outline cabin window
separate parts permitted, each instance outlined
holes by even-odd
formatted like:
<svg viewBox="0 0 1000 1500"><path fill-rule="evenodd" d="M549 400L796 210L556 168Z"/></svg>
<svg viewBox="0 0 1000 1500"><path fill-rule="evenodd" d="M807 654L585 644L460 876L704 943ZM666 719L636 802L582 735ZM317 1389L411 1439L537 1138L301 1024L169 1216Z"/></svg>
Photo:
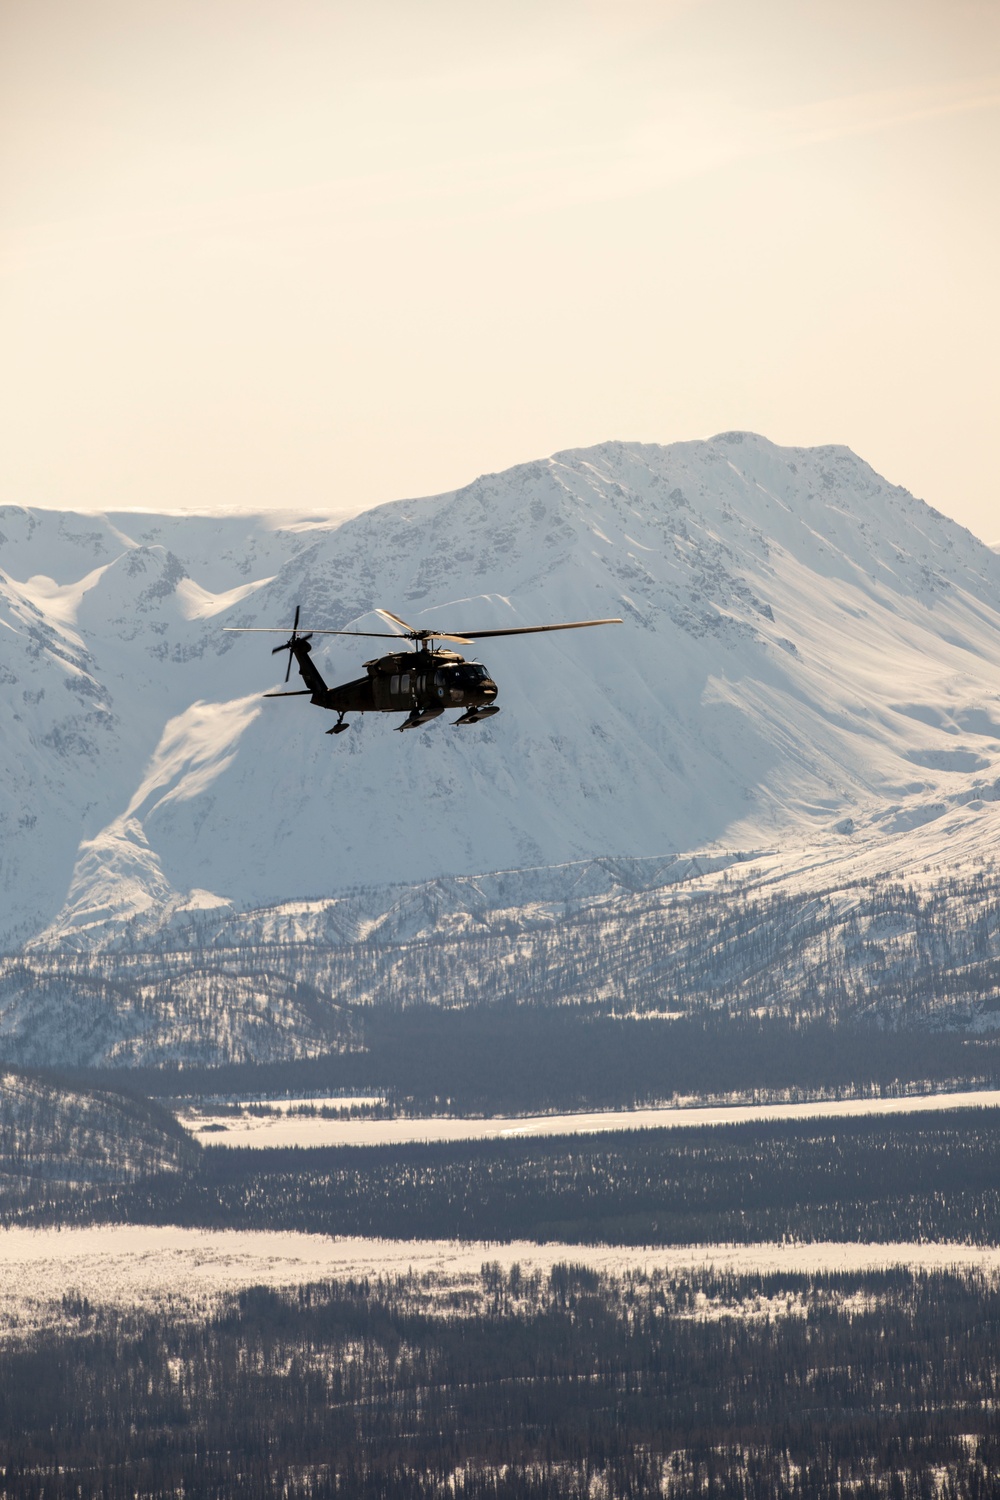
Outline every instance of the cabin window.
<svg viewBox="0 0 1000 1500"><path fill-rule="evenodd" d="M396 674L391 677L390 686L390 691L392 695L398 695L400 688L400 679L399 674Z"/></svg>
<svg viewBox="0 0 1000 1500"><path fill-rule="evenodd" d="M400 679L400 691L405 694L409 692L410 678L410 673L403 673Z"/></svg>

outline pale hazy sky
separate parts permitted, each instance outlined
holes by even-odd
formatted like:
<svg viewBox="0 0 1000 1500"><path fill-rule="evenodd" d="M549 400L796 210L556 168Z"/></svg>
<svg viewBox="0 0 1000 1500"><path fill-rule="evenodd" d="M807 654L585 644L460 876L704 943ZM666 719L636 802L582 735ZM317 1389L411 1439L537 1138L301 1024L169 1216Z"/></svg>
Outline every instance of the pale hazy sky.
<svg viewBox="0 0 1000 1500"><path fill-rule="evenodd" d="M0 22L0 502L72 506L273 507L325 512L451 488L486 470L609 438L666 442L748 427L783 443L840 442L991 541L1000 536L996 445L1000 324L1000 2L993 0L235 0L1 0Z"/></svg>

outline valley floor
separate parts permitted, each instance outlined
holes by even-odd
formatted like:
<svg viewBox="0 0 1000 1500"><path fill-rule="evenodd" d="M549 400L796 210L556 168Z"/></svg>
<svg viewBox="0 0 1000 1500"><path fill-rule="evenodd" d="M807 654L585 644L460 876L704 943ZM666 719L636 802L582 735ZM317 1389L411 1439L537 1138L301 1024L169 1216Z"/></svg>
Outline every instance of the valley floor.
<svg viewBox="0 0 1000 1500"><path fill-rule="evenodd" d="M570 1262L604 1275L682 1276L705 1270L734 1275L854 1275L899 1268L917 1274L938 1271L974 1273L1000 1285L1000 1247L954 1243L773 1243L643 1247L554 1243L376 1239L276 1231L202 1230L171 1226L96 1225L42 1229L8 1228L0 1231L0 1341L17 1340L62 1322L67 1294L75 1301L85 1298L94 1306L145 1309L181 1318L207 1315L223 1295L254 1287L290 1288L330 1280L418 1277L428 1306L441 1305L478 1285L484 1265L499 1266L506 1276L516 1265L524 1276L551 1274L553 1267Z"/></svg>
<svg viewBox="0 0 1000 1500"><path fill-rule="evenodd" d="M709 1245L672 1250L328 1239L320 1236L97 1229L86 1231L9 1231L1 1238L6 1304L0 1341L0 1497L101 1500L113 1497L316 1500L694 1500L984 1500L999 1493L1000 1445L996 1352L1000 1318L1000 1251L954 1245Z"/></svg>
<svg viewBox="0 0 1000 1500"><path fill-rule="evenodd" d="M209 1106L187 1105L177 1112L183 1126L213 1145L263 1149L295 1147L307 1148L337 1146L379 1147L424 1142L457 1142L533 1136L589 1135L626 1130L677 1129L771 1121L846 1119L1000 1107L1000 1089L980 1089L873 1098L857 1098L701 1106L664 1105L660 1107L478 1118L444 1116L379 1119L347 1117L343 1106L352 1102L334 1098L296 1102L299 1112L280 1101L253 1101L223 1114Z"/></svg>
<svg viewBox="0 0 1000 1500"><path fill-rule="evenodd" d="M203 1093L222 1130L189 1134L165 1105L14 1074L8 1079L0 1256L0 1500L266 1496L270 1500L692 1500L710 1493L723 1500L986 1500L1000 1492L1000 1092L989 1090L729 1108L663 1110L467 1119L336 1120L294 1110L378 1105L379 1096L273 1101L243 1094L243 1116ZM401 1126L423 1131L430 1124L510 1130L508 1137L280 1147L267 1130ZM259 1128L262 1149L219 1148L229 1126Z"/></svg>

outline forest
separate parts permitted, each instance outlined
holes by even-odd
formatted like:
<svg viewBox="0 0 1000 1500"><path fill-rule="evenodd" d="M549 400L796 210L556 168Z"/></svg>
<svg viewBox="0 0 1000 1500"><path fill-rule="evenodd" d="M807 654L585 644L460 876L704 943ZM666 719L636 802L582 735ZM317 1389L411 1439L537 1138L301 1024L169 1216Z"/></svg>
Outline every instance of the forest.
<svg viewBox="0 0 1000 1500"><path fill-rule="evenodd" d="M830 1019L704 1014L668 1020L593 1014L589 1008L499 1004L451 1011L431 1004L366 1008L355 1019L355 1046L308 1059L211 1067L61 1070L82 1087L129 1088L166 1100L202 1095L255 1097L337 1092L384 1095L392 1113L495 1114L620 1107L686 1098L856 1096L905 1092L914 1087L1000 1086L1000 1037L926 1027L886 1028L872 1022L836 1022Z"/></svg>
<svg viewBox="0 0 1000 1500"><path fill-rule="evenodd" d="M1000 1244L1000 1110L990 1109L409 1146L250 1151L196 1143L171 1113L184 1098L352 1093L381 1097L385 1112L483 1114L609 1107L695 1098L859 1097L1000 1083L1000 882L995 871L918 890L882 884L806 894L733 887L724 899L671 888L540 920L498 915L465 932L323 943L201 940L190 953L141 948L78 955L34 953L0 961L7 1066L0 1115L0 1225L137 1224L507 1242L639 1246L827 1241ZM0 1497L325 1496L590 1500L648 1496L890 1500L1000 1500L1000 1289L994 1279L952 1274L729 1278L712 1272L606 1278L569 1263L546 1277L486 1265L473 1291L375 1280L225 1296L207 1321L149 1309L95 1306L68 1288L60 1326L0 1341ZM40 1055L60 1057L64 1071L23 1069Z"/></svg>
<svg viewBox="0 0 1000 1500"><path fill-rule="evenodd" d="M991 1244L1000 1240L1000 1110L987 1108L889 1117L793 1121L453 1143L271 1150L203 1146L180 1170L150 1172L126 1182L55 1183L45 1176L0 1178L0 1221L7 1224L102 1223L178 1224L194 1227L287 1230L400 1238L664 1245L781 1241L956 1242Z"/></svg>
<svg viewBox="0 0 1000 1500"><path fill-rule="evenodd" d="M567 1262L544 1275L486 1262L472 1286L436 1287L433 1278L362 1279L225 1295L204 1321L173 1311L96 1306L70 1289L63 1298L61 1324L0 1346L0 1496L63 1499L255 1497L463 1500L688 1500L847 1500L982 1500L1000 1494L1000 1288L977 1275L892 1269L864 1273L736 1274L702 1270L605 1276Z"/></svg>

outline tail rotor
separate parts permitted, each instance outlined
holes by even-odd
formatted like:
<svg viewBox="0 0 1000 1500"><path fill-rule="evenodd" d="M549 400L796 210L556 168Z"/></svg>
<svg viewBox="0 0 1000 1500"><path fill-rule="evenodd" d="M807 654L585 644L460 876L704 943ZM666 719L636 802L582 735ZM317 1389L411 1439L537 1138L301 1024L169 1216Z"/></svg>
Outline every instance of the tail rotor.
<svg viewBox="0 0 1000 1500"><path fill-rule="evenodd" d="M298 642L307 643L311 638L312 632L301 635L297 634L300 615L300 606L296 606L294 620L291 635L287 642L272 649L272 654L277 654L285 650L289 651L288 664L286 672L285 683L289 681L295 646Z"/></svg>

